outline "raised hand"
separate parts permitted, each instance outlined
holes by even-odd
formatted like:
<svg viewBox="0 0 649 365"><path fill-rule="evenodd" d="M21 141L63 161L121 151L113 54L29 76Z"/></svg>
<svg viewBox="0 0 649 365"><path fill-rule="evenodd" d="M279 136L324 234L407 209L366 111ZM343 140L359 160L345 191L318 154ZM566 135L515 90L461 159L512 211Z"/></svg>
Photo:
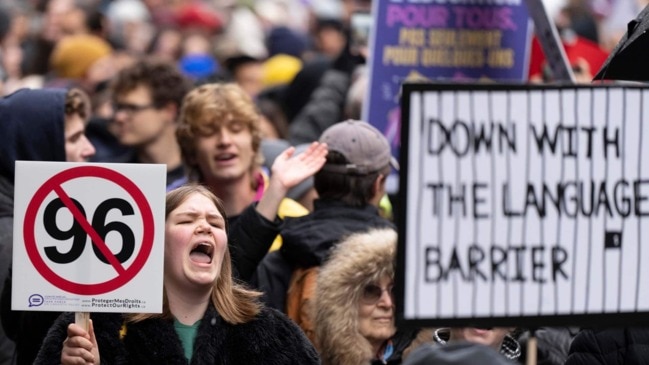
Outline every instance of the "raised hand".
<svg viewBox="0 0 649 365"><path fill-rule="evenodd" d="M275 160L271 169L270 185L274 184L279 184L288 191L291 188L297 185L307 178L316 173L325 163L328 150L326 143L314 142L304 152L294 157L295 147L290 147L281 153Z"/></svg>
<svg viewBox="0 0 649 365"><path fill-rule="evenodd" d="M268 220L274 220L281 201L286 195L289 189L297 185L304 180L319 171L326 161L326 157L328 150L326 143L313 142L304 152L294 157L295 147L290 147L281 153L275 160L272 166L269 185L257 206L257 211Z"/></svg>

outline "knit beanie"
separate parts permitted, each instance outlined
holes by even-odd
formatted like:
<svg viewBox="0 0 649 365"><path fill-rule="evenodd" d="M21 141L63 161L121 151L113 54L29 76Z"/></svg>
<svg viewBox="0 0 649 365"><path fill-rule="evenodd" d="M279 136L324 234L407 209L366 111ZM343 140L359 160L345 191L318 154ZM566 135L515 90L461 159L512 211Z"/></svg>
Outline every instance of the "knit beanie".
<svg viewBox="0 0 649 365"><path fill-rule="evenodd" d="M53 51L50 60L50 64L57 77L76 79L84 77L89 69L96 61L112 52L111 46L103 39L93 35L82 34L78 35L73 35L65 37L58 42Z"/></svg>

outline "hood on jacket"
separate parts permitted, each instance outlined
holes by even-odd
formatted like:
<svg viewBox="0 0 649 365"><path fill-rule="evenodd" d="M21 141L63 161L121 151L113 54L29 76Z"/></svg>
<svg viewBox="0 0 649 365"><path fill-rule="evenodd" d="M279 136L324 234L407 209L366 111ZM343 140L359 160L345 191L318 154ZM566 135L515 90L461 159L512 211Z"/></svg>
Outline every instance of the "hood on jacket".
<svg viewBox="0 0 649 365"><path fill-rule="evenodd" d="M314 203L315 210L306 216L286 218L281 233L283 240L281 251L284 258L293 265L306 268L314 266L320 266L329 256L331 248L347 236L354 233L365 232L370 229L379 228L395 228L392 223L379 215L378 208L369 204L363 207L352 207L338 201L318 199Z"/></svg>
<svg viewBox="0 0 649 365"><path fill-rule="evenodd" d="M321 267L318 277L314 305L316 342L322 357L323 364L359 365L368 363L373 356L371 344L358 331L358 304L364 287L368 284L378 282L380 278L385 276L394 277L394 264L397 241L396 230L383 228L351 235L335 247L327 262Z"/></svg>
<svg viewBox="0 0 649 365"><path fill-rule="evenodd" d="M46 161L65 161L64 111L66 90L62 89L21 89L0 99L0 175L14 183L15 167L15 160Z"/></svg>

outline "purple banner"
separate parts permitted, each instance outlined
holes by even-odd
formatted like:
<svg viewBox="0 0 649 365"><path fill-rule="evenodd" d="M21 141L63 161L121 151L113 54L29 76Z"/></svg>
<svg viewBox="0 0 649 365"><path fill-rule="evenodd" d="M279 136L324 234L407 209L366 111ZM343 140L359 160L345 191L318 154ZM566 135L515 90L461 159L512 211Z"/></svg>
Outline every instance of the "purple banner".
<svg viewBox="0 0 649 365"><path fill-rule="evenodd" d="M417 81L422 79L523 81L527 79L530 38L530 21L524 0L380 0L373 3L373 22L369 61L370 71L370 85L367 98L364 104L363 118L385 133L392 146L394 156L399 157L400 129L400 115L399 100L401 84L407 80Z"/></svg>

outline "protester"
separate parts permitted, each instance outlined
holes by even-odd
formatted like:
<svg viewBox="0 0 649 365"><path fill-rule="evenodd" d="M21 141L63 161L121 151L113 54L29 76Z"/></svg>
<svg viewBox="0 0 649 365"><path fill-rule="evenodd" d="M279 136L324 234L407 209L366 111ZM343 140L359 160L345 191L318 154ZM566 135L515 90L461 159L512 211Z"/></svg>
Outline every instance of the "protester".
<svg viewBox="0 0 649 365"><path fill-rule="evenodd" d="M368 232L356 233L346 238L334 248L330 257L322 267L318 276L313 310L315 314L314 321L316 346L322 357L323 365L345 364L352 365L369 364L401 364L404 353L409 348L414 348L431 339L430 332L417 330L397 331L395 324L395 309L393 293L397 236L393 229L376 229Z"/></svg>
<svg viewBox="0 0 649 365"><path fill-rule="evenodd" d="M61 161L80 162L85 161L93 155L95 151L93 146L85 136L84 131L90 112L90 102L88 96L81 90L46 89L40 90L22 89L0 100L0 279L0 288L4 282L2 290L2 327L4 331L0 330L0 363L5 364L7 360L13 357L17 364L32 364L43 339L49 327L59 314L54 312L11 312L11 278L10 269L12 257L13 235L13 216L15 161L19 160L34 161ZM13 345L5 336L15 341L15 355L13 352Z"/></svg>
<svg viewBox="0 0 649 365"><path fill-rule="evenodd" d="M100 82L105 81L105 77L97 74L96 65L107 60L110 68L112 49L110 44L101 37L89 34L79 34L75 35L66 36L58 42L54 48L50 57L50 68L52 69L54 78L46 81L45 85L66 85L71 84L83 88L87 93L92 93Z"/></svg>
<svg viewBox="0 0 649 365"><path fill-rule="evenodd" d="M184 177L184 170L180 149L175 136L177 126L176 119L180 109L183 98L190 88L191 84L176 67L173 63L154 59L144 59L120 71L112 85L112 89L114 120L114 131L119 142L124 146L132 147L135 151L125 158L108 162L145 163L158 163L167 165L167 186Z"/></svg>
<svg viewBox="0 0 649 365"><path fill-rule="evenodd" d="M332 247L348 234L365 231L370 228L394 227L392 223L379 215L379 202L384 195L386 178L392 168L397 166L385 137L375 128L366 122L349 120L337 124L327 129L320 139L321 143L327 143L329 150L326 163L314 177L314 185L319 197L314 203L314 211L306 216L286 219L282 229L283 245L278 253L272 252L264 258L256 274L254 282L266 295L265 299L270 306L287 312L312 339L313 325L307 308L312 296L317 269L327 258Z"/></svg>
<svg viewBox="0 0 649 365"><path fill-rule="evenodd" d="M311 33L313 48L311 58L321 57L329 59L334 59L342 50L345 45L346 40L342 18L342 8L340 12L336 10L330 11L321 6L319 8L314 2L313 21Z"/></svg>
<svg viewBox="0 0 649 365"><path fill-rule="evenodd" d="M246 55L234 54L225 59L224 64L229 76L231 77L232 81L236 83L252 97L250 98L255 98L263 88L263 77L264 75L263 60Z"/></svg>
<svg viewBox="0 0 649 365"><path fill-rule="evenodd" d="M247 289L233 280L229 251L225 209L221 201L204 186L190 184L167 193L166 204L163 313L159 314L134 314L124 315L116 313L94 314L88 332L74 323L74 313L66 313L56 321L44 342L35 364L76 364L80 363L105 364L134 363L141 364L185 364L189 363L212 364L319 364L318 355L300 330L281 313L261 306L257 300L259 293Z"/></svg>
<svg viewBox="0 0 649 365"><path fill-rule="evenodd" d="M587 329L583 329L574 339L570 347L568 358L564 365L596 365L649 364L649 331L647 328L639 327L634 328Z"/></svg>
<svg viewBox="0 0 649 365"><path fill-rule="evenodd" d="M231 228L231 247L234 265L240 279L249 280L261 259L265 256L279 232L281 219L288 216L305 215L308 211L293 200L284 198L288 191L313 174L324 164L327 148L325 143L313 143L304 153L293 157L294 148L287 149L274 160L270 177L264 174L261 167L262 161L260 149L261 137L259 125L260 117L251 98L236 83L201 85L190 92L183 101L177 134L183 157L189 171L188 181L203 183L223 200Z"/></svg>
<svg viewBox="0 0 649 365"><path fill-rule="evenodd" d="M354 76L357 69L366 63L366 56L353 48L349 29L344 31L346 39L345 45L329 67L319 79L317 87L313 90L307 103L303 105L299 112L289 122L289 140L295 145L315 140L329 127L341 120L353 117L345 114L349 90L354 80ZM349 24L343 25L348 29Z"/></svg>
<svg viewBox="0 0 649 365"><path fill-rule="evenodd" d="M310 146L328 127L348 118L359 120L369 78L375 70L368 66L361 74L362 64L372 65L349 48L349 19L355 7L373 3L365 0L252 0L248 2L217 1L205 6L206 1L188 2L146 0L3 0L0 11L0 89L6 94L22 87L81 86L98 96L105 86L106 68L117 69L116 59L140 59L153 53L166 57L174 72L185 69L198 77L216 70L220 82L227 63L213 64L207 55L188 55L181 59L183 39L206 38L205 44L219 49L228 41L253 60L248 67L242 67L234 80L243 86L269 121L268 135L284 138L297 147L302 143ZM209 170L224 170L216 162L211 166L193 164L191 181L207 184L225 201L230 226L229 247L237 277L248 281L264 256L256 278L270 305L286 311L287 290L295 301L290 313L309 332L308 302L317 284L307 284L318 274L318 266L328 257L329 251L344 235L372 227L391 227L390 223L375 214L373 202L353 208L331 194L320 198L312 209L291 193L309 185L309 177L298 184L297 169L306 177L316 167L303 168L307 162L296 160L299 151L282 153L274 174L259 171L259 154L253 149L254 158L239 177L212 179ZM149 83L142 99L121 98L131 92L117 93L113 101L102 93L104 118L99 131L109 142L103 150L99 139L90 139L98 150L93 161L166 163L169 186L179 186L186 171L173 131L182 96L155 106L158 92L170 92L176 88L163 83L163 72L153 87ZM640 29L626 26L645 5L631 1L575 1L555 6L585 5L580 11L595 11L599 34L590 47L571 32L559 31L568 61L577 77L588 83L606 57L598 45L608 52L627 30ZM265 43L271 30L283 27L312 36L307 42L312 49L302 54L302 70L294 76L297 68L269 67L290 84L264 90L264 62L278 42ZM15 158L7 154L22 137L26 144L40 153L35 159L63 161L73 159L59 154L59 131L46 135L41 125L47 119L60 119L52 114L30 124L14 120L23 136L16 139L6 132L5 100L0 101L0 162L13 166ZM641 331L630 330L585 331L576 342L569 361L594 362L609 345L615 345L628 363L636 352L642 360ZM25 354L34 354L41 341L37 333L44 333L56 314L39 311L23 315L9 310L10 302L5 298L1 321L4 327L15 320L19 333L18 363L33 363ZM0 289L10 263L13 227L13 171L8 178L3 170L0 176ZM538 363L563 363L573 334L541 329L536 329ZM197 150L203 125L195 118L188 126L187 151ZM218 151L229 151L230 161L241 160L247 150L222 141ZM3 348L4 335L0 331L0 365L6 364L14 350ZM282 196L286 195L314 212L307 218L281 220L285 216L306 214L306 210ZM534 67L533 55L528 70L547 82L547 67ZM153 133L142 136L137 125L164 132L163 142ZM40 111L41 98L32 95L23 104ZM274 118L277 99L283 102L285 118ZM581 36L573 9L563 14L572 16L570 27ZM283 40L279 45L303 48L300 43ZM122 137L119 146L112 144L115 129ZM283 229L283 248L265 255L280 246L277 235ZM256 122L243 134L256 136ZM271 7L284 10L270 14L259 10ZM312 201L314 189L309 189L305 201ZM309 159L316 159L318 148L312 148ZM193 173L204 168L207 179ZM423 67L417 75L431 77ZM320 171L321 177L333 175L330 171ZM361 176L346 177L352 181L361 181ZM606 25L607 21L615 21L615 28ZM449 347L433 346L436 352ZM117 106L114 124L112 106ZM205 155L206 148L193 156ZM318 20L308 28L305 23Z"/></svg>
<svg viewBox="0 0 649 365"><path fill-rule="evenodd" d="M435 330L433 340L438 344L443 345L460 341L467 341L482 344L493 348L499 351L506 358L510 360L515 360L520 357L521 351L520 345L510 334L515 328L493 327L488 328L468 327L459 327L455 328L440 328Z"/></svg>
<svg viewBox="0 0 649 365"><path fill-rule="evenodd" d="M473 365L477 364L484 365L506 365L511 363L492 348L481 344L461 341L456 343L445 345L447 346L432 346L428 344L423 345L414 350L403 364L406 365Z"/></svg>
<svg viewBox="0 0 649 365"><path fill-rule="evenodd" d="M350 86L352 82L352 76L357 67L361 66L365 61L362 56L352 54L348 44L320 79L317 87L312 93L309 100L301 109L294 119L289 121L289 141L295 145L315 140L329 127L346 118L345 111L345 104Z"/></svg>

